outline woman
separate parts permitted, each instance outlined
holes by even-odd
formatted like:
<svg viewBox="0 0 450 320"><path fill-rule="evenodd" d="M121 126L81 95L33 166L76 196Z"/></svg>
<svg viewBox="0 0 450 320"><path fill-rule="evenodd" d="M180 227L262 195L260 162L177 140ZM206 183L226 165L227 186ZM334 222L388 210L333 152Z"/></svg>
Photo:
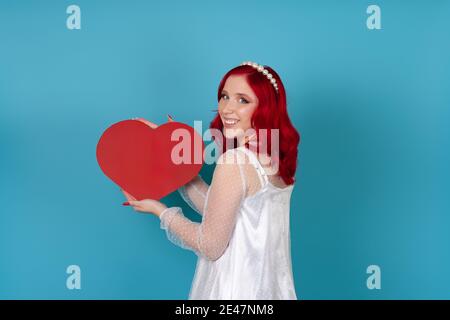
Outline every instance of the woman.
<svg viewBox="0 0 450 320"><path fill-rule="evenodd" d="M300 136L291 123L287 114L285 89L278 74L271 68L250 62L246 62L229 71L223 78L219 86L218 97L218 113L210 127L221 130L224 136L223 141L216 141L224 150L218 159L210 186L203 180L200 175L178 190L186 202L203 217L201 223L192 222L184 216L180 207L167 207L161 202L149 199L136 202L125 192L131 206L138 211L153 213L160 218L161 228L165 230L169 240L183 248L194 251L198 256L196 270L188 299L297 299L293 280L290 247L290 229L289 225L290 203L297 163L297 153ZM278 132L278 156L272 155L274 142L272 138L262 139L259 129ZM267 152L252 151L250 146L258 146L261 151L263 143ZM253 137L245 134L250 129L254 130ZM230 148L228 141L235 143ZM147 123L155 128L154 123ZM269 167L261 164L270 163Z"/></svg>

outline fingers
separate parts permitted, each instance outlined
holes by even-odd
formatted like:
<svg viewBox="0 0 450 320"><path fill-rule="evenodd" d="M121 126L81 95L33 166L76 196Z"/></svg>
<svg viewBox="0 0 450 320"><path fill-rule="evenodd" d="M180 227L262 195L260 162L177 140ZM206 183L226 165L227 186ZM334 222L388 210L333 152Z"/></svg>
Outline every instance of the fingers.
<svg viewBox="0 0 450 320"><path fill-rule="evenodd" d="M127 199L127 201L123 202L122 205L125 206L132 206L134 210L139 211L140 211L141 207L140 206L140 201L136 200L133 196L124 190L120 188L120 189Z"/></svg>
<svg viewBox="0 0 450 320"><path fill-rule="evenodd" d="M159 126L158 125L154 123L143 118L139 118L135 117L137 118L132 118L132 120L135 120L140 121L154 129L155 129Z"/></svg>
<svg viewBox="0 0 450 320"><path fill-rule="evenodd" d="M138 118L132 118L132 120L135 120L140 121L151 127L151 128L155 129L159 126L158 125L152 122L142 118ZM168 122L174 122L174 120L171 115L168 114Z"/></svg>
<svg viewBox="0 0 450 320"><path fill-rule="evenodd" d="M128 201L132 200L136 200L137 199L133 197L133 196L122 189L121 190L124 194Z"/></svg>
<svg viewBox="0 0 450 320"><path fill-rule="evenodd" d="M155 129L159 126L158 125L145 119L141 118L139 118L135 119L144 123L154 129Z"/></svg>
<svg viewBox="0 0 450 320"><path fill-rule="evenodd" d="M135 211L142 211L143 209L140 204L140 201L132 200L130 202L129 200L129 205L132 206Z"/></svg>
<svg viewBox="0 0 450 320"><path fill-rule="evenodd" d="M131 200L133 200L130 196L129 194L122 190L122 192L128 201Z"/></svg>

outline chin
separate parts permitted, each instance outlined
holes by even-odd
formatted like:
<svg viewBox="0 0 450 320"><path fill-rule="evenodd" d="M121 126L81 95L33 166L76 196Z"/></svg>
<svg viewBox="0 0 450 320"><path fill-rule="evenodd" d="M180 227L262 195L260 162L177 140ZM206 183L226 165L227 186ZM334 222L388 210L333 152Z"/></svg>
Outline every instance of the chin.
<svg viewBox="0 0 450 320"><path fill-rule="evenodd" d="M224 134L224 137L229 140L236 138L238 138L237 135L229 134Z"/></svg>
<svg viewBox="0 0 450 320"><path fill-rule="evenodd" d="M240 130L236 129L229 129L225 128L224 130L224 134L225 138L229 139L238 138L239 138L240 134L239 136L238 131Z"/></svg>

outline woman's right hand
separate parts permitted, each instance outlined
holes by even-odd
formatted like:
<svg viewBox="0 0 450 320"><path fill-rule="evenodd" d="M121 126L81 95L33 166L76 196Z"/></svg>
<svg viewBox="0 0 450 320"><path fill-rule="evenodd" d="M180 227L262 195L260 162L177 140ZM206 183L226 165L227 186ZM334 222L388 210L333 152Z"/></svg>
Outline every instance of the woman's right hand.
<svg viewBox="0 0 450 320"><path fill-rule="evenodd" d="M132 118L132 120L137 120L142 122L146 124L152 128L155 129L159 126L158 125L154 123L143 118ZM174 121L172 117L169 114L168 116L168 122L172 122Z"/></svg>

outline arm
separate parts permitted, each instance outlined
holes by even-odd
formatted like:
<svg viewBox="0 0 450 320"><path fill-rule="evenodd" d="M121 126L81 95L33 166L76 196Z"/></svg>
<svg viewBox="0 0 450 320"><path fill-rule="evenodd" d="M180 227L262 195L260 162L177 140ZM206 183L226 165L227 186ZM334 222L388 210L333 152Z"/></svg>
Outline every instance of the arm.
<svg viewBox="0 0 450 320"><path fill-rule="evenodd" d="M195 223L188 219L184 216L180 207L171 207L164 210L160 216L162 229L166 230L167 237L174 243L183 248L191 250L209 260L217 260L224 252L227 247L233 231L241 203L245 196L246 191L245 180L241 165L234 160L229 163L229 158L223 163L224 155L230 152L235 154L235 150L231 150L220 156L215 169L211 185L206 195L205 208L201 223Z"/></svg>
<svg viewBox="0 0 450 320"><path fill-rule="evenodd" d="M185 185L181 187L177 190L185 202L194 210L201 215L203 215L205 201L207 192L210 186L204 181L200 175L198 175L190 181Z"/></svg>

